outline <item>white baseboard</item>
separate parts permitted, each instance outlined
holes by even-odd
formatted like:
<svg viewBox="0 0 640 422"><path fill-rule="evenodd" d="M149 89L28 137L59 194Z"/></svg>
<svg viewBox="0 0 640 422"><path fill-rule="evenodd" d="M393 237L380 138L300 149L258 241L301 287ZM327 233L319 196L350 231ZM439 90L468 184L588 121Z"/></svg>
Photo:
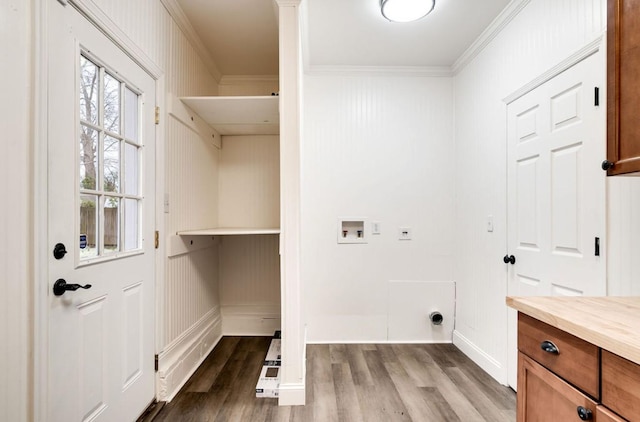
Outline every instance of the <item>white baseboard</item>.
<svg viewBox="0 0 640 422"><path fill-rule="evenodd" d="M297 384L280 384L279 391L279 400L278 402L279 406L290 406L305 405L305 383L299 383Z"/></svg>
<svg viewBox="0 0 640 422"><path fill-rule="evenodd" d="M157 400L170 402L212 350L222 337L222 326L219 308L214 308L189 329L169 345L159 354L158 361L157 384Z"/></svg>
<svg viewBox="0 0 640 422"><path fill-rule="evenodd" d="M413 341L405 340L400 341L380 340L365 340L347 341L340 339L342 340L332 340L310 341L306 344L320 344L318 345L327 344L450 344L453 342L450 340L417 340Z"/></svg>
<svg viewBox="0 0 640 422"><path fill-rule="evenodd" d="M454 329L453 336L453 344L491 376L503 385L507 385L507 377L505 368L496 360L490 356L464 336L458 331Z"/></svg>
<svg viewBox="0 0 640 422"><path fill-rule="evenodd" d="M222 306L222 331L223 335L234 336L272 336L276 330L281 330L281 311L279 306Z"/></svg>

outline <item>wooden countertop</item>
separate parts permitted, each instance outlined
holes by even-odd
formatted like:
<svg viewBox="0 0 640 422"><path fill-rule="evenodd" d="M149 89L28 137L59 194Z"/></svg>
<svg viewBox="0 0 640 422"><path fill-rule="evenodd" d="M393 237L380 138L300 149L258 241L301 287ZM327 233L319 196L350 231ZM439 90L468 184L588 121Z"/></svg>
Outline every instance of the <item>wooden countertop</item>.
<svg viewBox="0 0 640 422"><path fill-rule="evenodd" d="M640 297L507 297L506 302L508 306L530 316L567 332L640 365Z"/></svg>

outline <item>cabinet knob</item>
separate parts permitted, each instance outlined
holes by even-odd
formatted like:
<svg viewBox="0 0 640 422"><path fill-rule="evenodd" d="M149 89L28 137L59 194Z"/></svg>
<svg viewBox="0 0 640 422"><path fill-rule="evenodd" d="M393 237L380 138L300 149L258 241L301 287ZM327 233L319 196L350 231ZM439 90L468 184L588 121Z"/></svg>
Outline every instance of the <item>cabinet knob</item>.
<svg viewBox="0 0 640 422"><path fill-rule="evenodd" d="M614 167L615 163L614 163L610 161L606 160L602 162L602 168L605 172L606 171Z"/></svg>
<svg viewBox="0 0 640 422"><path fill-rule="evenodd" d="M580 419L585 421L593 419L593 415L592 411L582 406L578 406L577 408L577 412Z"/></svg>

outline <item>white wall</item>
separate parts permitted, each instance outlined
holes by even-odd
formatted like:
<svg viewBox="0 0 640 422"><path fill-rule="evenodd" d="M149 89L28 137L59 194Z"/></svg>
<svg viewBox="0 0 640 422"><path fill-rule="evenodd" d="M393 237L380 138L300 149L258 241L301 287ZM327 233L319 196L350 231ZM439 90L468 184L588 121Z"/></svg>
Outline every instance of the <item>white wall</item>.
<svg viewBox="0 0 640 422"><path fill-rule="evenodd" d="M504 98L603 33L606 23L605 0L532 0L509 25L472 61L455 76L455 134L456 148L454 165L456 169L455 240L456 253L459 257L454 274L458 295L456 304L457 316L455 341L484 368L501 382L506 382L506 323L507 309L504 303L506 294L507 270L502 258L506 252L506 110ZM493 214L495 221L494 233L486 232L486 217Z"/></svg>
<svg viewBox="0 0 640 422"><path fill-rule="evenodd" d="M0 63L0 77L4 82L3 99L0 103L0 131L3 135L0 145L0 197L2 201L0 208L0 278L4 291L0 298L0 386L0 421L25 421L32 418L30 392L32 387L31 376L31 339L33 331L31 323L33 262L31 258L34 238L32 204L32 171L33 167L31 141L32 92L31 33L32 1L4 1L0 2L0 37L2 41L2 59Z"/></svg>
<svg viewBox="0 0 640 422"><path fill-rule="evenodd" d="M304 135L302 145L302 242L301 255L305 318L308 324L308 342L329 342L388 341L389 297L395 297L394 290L405 285L389 281L451 282L453 278L454 197L453 192L454 167L452 82L451 78L328 73L304 75ZM364 217L381 223L381 235L369 235L368 244L337 244L337 221L338 217ZM424 311L415 313L413 317L427 323L429 297L407 297L407 302L424 303ZM398 229L402 226L412 227L413 241L398 241Z"/></svg>

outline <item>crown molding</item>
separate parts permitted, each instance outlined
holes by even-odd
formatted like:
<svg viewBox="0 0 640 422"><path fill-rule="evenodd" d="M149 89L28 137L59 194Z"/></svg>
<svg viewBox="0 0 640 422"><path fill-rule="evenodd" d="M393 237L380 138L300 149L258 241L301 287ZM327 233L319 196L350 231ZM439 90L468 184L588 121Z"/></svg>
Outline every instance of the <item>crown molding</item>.
<svg viewBox="0 0 640 422"><path fill-rule="evenodd" d="M304 71L308 75L345 75L350 76L354 75L371 76L395 76L418 77L452 77L453 73L450 67L446 66L360 66L338 65L311 65Z"/></svg>
<svg viewBox="0 0 640 422"><path fill-rule="evenodd" d="M513 19L529 4L531 0L512 0L471 45L454 63L451 68L454 75L458 74L462 70L496 38Z"/></svg>
<svg viewBox="0 0 640 422"><path fill-rule="evenodd" d="M171 17L181 30L187 39L192 45L215 80L219 83L222 78L222 75L211 55L198 35L182 9L176 0L160 0L163 5Z"/></svg>

